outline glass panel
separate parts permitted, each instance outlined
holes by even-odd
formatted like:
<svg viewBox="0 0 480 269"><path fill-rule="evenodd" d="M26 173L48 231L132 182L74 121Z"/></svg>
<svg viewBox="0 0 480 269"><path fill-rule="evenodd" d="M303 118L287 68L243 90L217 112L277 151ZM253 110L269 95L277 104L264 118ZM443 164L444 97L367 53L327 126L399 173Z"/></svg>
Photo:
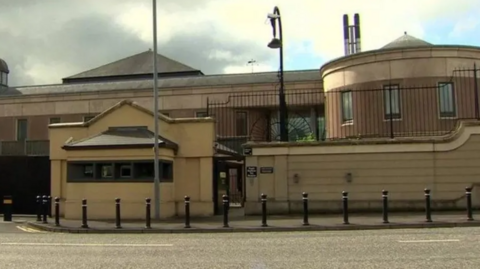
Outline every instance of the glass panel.
<svg viewBox="0 0 480 269"><path fill-rule="evenodd" d="M21 119L17 120L17 141L25 141L27 138L27 131L28 123L26 119Z"/></svg>
<svg viewBox="0 0 480 269"><path fill-rule="evenodd" d="M352 96L352 92L350 91L346 91L341 93L341 99L342 113L342 117L344 122L351 121L353 120L353 111Z"/></svg>
<svg viewBox="0 0 480 269"><path fill-rule="evenodd" d="M238 136L242 136L247 135L247 113L245 112L236 112L236 135Z"/></svg>
<svg viewBox="0 0 480 269"><path fill-rule="evenodd" d="M456 115L454 94L453 85L452 83L440 83L439 86L439 100L440 116L443 117L455 117Z"/></svg>
<svg viewBox="0 0 480 269"><path fill-rule="evenodd" d="M93 178L94 176L94 165L92 164L87 164L83 166L84 170L83 175L85 178Z"/></svg>
<svg viewBox="0 0 480 269"><path fill-rule="evenodd" d="M323 117L318 117L317 120L318 128L319 140L324 140L326 138L327 134L326 126L325 122L325 118Z"/></svg>
<svg viewBox="0 0 480 269"><path fill-rule="evenodd" d="M112 165L101 165L101 177L105 178L106 177L112 177L113 175L113 169Z"/></svg>
<svg viewBox="0 0 480 269"><path fill-rule="evenodd" d="M385 117L386 119L395 118L399 118L401 117L400 110L400 94L399 87L396 85L390 85L388 86L384 86L384 95L385 101L384 99L385 109Z"/></svg>

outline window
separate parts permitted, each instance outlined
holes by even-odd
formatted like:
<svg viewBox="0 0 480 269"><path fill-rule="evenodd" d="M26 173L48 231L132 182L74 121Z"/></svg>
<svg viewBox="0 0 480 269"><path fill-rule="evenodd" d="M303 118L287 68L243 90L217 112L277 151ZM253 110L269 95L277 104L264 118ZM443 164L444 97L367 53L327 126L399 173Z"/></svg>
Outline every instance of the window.
<svg viewBox="0 0 480 269"><path fill-rule="evenodd" d="M95 178L95 169L94 163L76 162L72 162L74 163L68 163L67 167L68 181L87 180L91 180Z"/></svg>
<svg viewBox="0 0 480 269"><path fill-rule="evenodd" d="M59 123L61 122L61 118L57 117L52 117L54 118L50 118L49 121L50 124L54 124Z"/></svg>
<svg viewBox="0 0 480 269"><path fill-rule="evenodd" d="M384 88L384 104L385 118L386 120L393 119L399 119L401 118L400 101L400 96L399 85L386 85L382 88Z"/></svg>
<svg viewBox="0 0 480 269"><path fill-rule="evenodd" d="M164 161L160 163L161 168L160 171L161 175L160 177L161 181L172 181L173 179L173 163L171 162Z"/></svg>
<svg viewBox="0 0 480 269"><path fill-rule="evenodd" d="M94 165L92 164L86 164L84 165L83 166L83 176L87 178L94 178Z"/></svg>
<svg viewBox="0 0 480 269"><path fill-rule="evenodd" d="M135 173L134 177L140 179L154 179L155 174L154 173L154 161L145 161L143 162L134 163L134 173ZM173 162L167 161L160 161L160 182L173 182Z"/></svg>
<svg viewBox="0 0 480 269"><path fill-rule="evenodd" d="M352 91L342 91L341 94L341 105L342 119L343 123L352 123L353 121L353 108Z"/></svg>
<svg viewBox="0 0 480 269"><path fill-rule="evenodd" d="M449 82L450 83L439 83L438 86L438 97L439 103L440 117L445 118L454 117L458 116L456 115L455 98L455 94L454 90L453 83Z"/></svg>
<svg viewBox="0 0 480 269"><path fill-rule="evenodd" d="M117 163L119 164L115 164L115 165L117 169L117 175L121 178L128 178L132 177L133 173L132 171L132 167L131 163Z"/></svg>
<svg viewBox="0 0 480 269"><path fill-rule="evenodd" d="M84 116L83 121L86 122L87 122L94 118L96 116Z"/></svg>
<svg viewBox="0 0 480 269"><path fill-rule="evenodd" d="M206 112L196 112L195 117L197 118L201 118L208 117L208 113Z"/></svg>
<svg viewBox="0 0 480 269"><path fill-rule="evenodd" d="M100 163L96 165L97 169L97 176L100 178L112 178L113 176L113 164L111 163Z"/></svg>
<svg viewBox="0 0 480 269"><path fill-rule="evenodd" d="M80 161L68 162L67 167L67 181L70 182L132 182L152 182L154 179L154 160L144 160L142 161L92 161L86 162ZM173 168L173 162L166 160L160 160L159 168L160 182L173 182L174 173Z"/></svg>
<svg viewBox="0 0 480 269"><path fill-rule="evenodd" d="M138 179L147 178L154 178L154 163L153 161L149 161L147 162L142 162L136 163L134 164L135 178L140 178Z"/></svg>
<svg viewBox="0 0 480 269"><path fill-rule="evenodd" d="M247 135L247 114L246 112L238 111L236 113L236 123L235 121L236 135L239 136L243 136Z"/></svg>
<svg viewBox="0 0 480 269"><path fill-rule="evenodd" d="M25 119L18 119L17 122L17 141L24 141L27 139L28 125L28 121Z"/></svg>

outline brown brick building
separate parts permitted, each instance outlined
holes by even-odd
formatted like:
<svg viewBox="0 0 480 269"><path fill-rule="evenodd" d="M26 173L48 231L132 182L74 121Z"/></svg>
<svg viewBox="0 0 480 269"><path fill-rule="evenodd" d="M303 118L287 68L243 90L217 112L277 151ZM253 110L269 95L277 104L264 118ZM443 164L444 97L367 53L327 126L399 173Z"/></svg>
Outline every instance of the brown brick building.
<svg viewBox="0 0 480 269"><path fill-rule="evenodd" d="M480 58L480 47L433 45L406 34L380 49L352 54L327 63L318 70L285 71L285 85L289 115L288 126L291 140L316 139L339 139L355 137L391 137L444 134L449 132L460 118L479 118L478 105L478 71L474 65ZM0 154L16 154L20 153L39 154L46 149L49 123L86 121L121 100L130 99L146 107L153 107L152 92L152 51L148 51L63 79L63 84L19 87L8 87L8 65L0 60ZM238 153L239 145L249 140L265 141L278 139L278 78L276 72L215 75L205 75L201 71L158 54L160 102L160 111L173 118L211 116L217 119L217 141Z"/></svg>

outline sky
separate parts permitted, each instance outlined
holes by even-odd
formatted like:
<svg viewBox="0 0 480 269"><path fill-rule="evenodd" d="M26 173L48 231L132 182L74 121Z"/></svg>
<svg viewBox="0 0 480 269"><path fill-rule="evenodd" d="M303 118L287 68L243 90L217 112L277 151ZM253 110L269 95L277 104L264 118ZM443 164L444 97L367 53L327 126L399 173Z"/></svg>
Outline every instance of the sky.
<svg viewBox="0 0 480 269"><path fill-rule="evenodd" d="M411 35L435 44L456 44L480 46L480 5L478 0L405 0L401 1L387 0L234 0L157 0L158 28L158 52L166 56L201 70L206 74L276 71L279 65L278 50L269 49L267 45L272 37L272 29L266 15L272 12L274 6L279 6L282 18L285 65L285 70L318 69L323 63L344 55L342 24L342 14L349 14L352 22L354 13L360 13L362 40L362 51L377 49L399 37L406 31ZM8 63L10 69L9 86L49 84L61 83L61 79L152 48L152 0L0 0L0 57ZM256 60L254 65L246 65L249 60Z"/></svg>

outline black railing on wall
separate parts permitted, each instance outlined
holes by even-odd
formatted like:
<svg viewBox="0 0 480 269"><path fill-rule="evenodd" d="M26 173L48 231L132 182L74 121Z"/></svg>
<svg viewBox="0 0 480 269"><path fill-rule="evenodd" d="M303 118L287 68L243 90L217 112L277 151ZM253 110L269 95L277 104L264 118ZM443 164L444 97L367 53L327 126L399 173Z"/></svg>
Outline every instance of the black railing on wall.
<svg viewBox="0 0 480 269"><path fill-rule="evenodd" d="M336 89L325 92L321 88L313 89L286 89L286 97L288 112L289 141L341 140L346 139L414 137L441 136L448 134L455 130L460 120L480 119L479 100L480 68L473 64L473 68L455 69L450 75L443 78L434 78L376 82L364 85ZM208 101L208 114L216 119L217 142L223 146L237 151L245 141L280 141L278 91L252 92L233 94L226 98Z"/></svg>
<svg viewBox="0 0 480 269"><path fill-rule="evenodd" d="M0 156L49 156L49 140L27 140L25 141L0 141Z"/></svg>
<svg viewBox="0 0 480 269"><path fill-rule="evenodd" d="M423 85L411 85L405 86L395 81L380 83L378 87L348 87L336 89L325 93L326 107L325 111L327 122L326 127L327 139L378 138L422 137L447 135L456 129L460 120L475 120L480 119L479 109L478 76L480 70L474 64L474 68L456 69L450 77L429 79Z"/></svg>

